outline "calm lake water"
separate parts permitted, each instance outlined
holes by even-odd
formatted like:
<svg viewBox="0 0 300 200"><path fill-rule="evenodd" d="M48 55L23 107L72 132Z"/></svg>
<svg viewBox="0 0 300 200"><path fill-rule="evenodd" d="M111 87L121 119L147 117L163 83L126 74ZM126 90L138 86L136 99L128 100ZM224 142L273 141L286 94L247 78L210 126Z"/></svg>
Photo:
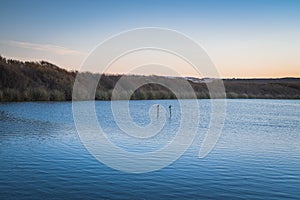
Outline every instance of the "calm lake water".
<svg viewBox="0 0 300 200"><path fill-rule="evenodd" d="M181 158L165 168L153 172L138 174L132 174L119 171L110 168L96 160L83 146L76 131L72 115L72 102L46 103L14 103L0 104L0 199L55 199L59 198L78 199L196 199L206 198L221 199L300 199L300 101L288 100L228 100L226 118L222 134L216 146L208 156L202 159L198 158L199 149L209 123L210 100L199 100L201 115L198 134L194 142ZM150 140L140 140L127 137L115 124L110 108L110 102L100 101L95 103L100 125L109 133L108 138L117 145L129 151L146 152L161 147L174 136L174 132L178 129L180 115L177 100L154 100L152 101L130 101L132 119L138 124L143 125L149 123L148 109L153 105L158 103L167 109L168 105L173 105L173 118L167 120L161 136L158 135Z"/></svg>

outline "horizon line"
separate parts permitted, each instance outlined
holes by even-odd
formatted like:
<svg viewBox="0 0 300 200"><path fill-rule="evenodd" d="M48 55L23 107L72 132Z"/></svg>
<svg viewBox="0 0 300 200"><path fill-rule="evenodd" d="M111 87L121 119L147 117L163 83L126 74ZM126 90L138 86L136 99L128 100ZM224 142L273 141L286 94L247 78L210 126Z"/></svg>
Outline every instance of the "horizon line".
<svg viewBox="0 0 300 200"><path fill-rule="evenodd" d="M225 80L232 79L230 80L237 79L243 80L256 79L300 79L300 75L299 77L295 76L287 76L273 77L275 76L269 77L220 77L216 78L208 77L199 77L187 75L188 76L177 76L167 75L147 74L133 74L127 73L129 74L123 73L103 73L102 75L122 76L126 75L129 76L152 76L167 77L182 78L186 78L205 79L220 79ZM0 52L0 57L3 58L8 61L9 60L26 63L26 62L33 63L37 63L41 64L41 62L46 62L55 66L61 69L65 70L69 72L77 72L86 73L99 74L99 73L88 71L82 71L75 69L68 69L59 65L54 63L54 62L42 59L38 60L32 60L24 59L24 60L12 57L8 58L7 56L3 56Z"/></svg>

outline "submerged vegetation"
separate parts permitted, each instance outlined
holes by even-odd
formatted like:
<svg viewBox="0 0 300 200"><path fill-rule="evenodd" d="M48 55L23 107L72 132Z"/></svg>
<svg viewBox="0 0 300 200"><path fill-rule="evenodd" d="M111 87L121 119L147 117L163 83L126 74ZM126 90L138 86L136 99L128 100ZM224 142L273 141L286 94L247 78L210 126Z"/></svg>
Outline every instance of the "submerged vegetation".
<svg viewBox="0 0 300 200"><path fill-rule="evenodd" d="M97 80L100 78L96 91L96 97L86 96L82 99L111 100L112 92L117 82L123 75L94 74L89 72L81 73L74 71L68 71L45 61L37 62L24 62L16 60L7 59L0 56L0 101L4 102L19 101L68 101L72 100L72 94L74 82L77 75L80 76L80 83L84 88L88 88L88 80L92 79ZM284 78L280 79L223 79L226 91L227 98L249 98L282 99L300 99L300 78ZM163 86L156 84L146 84L132 92L131 99L137 100L148 99L173 99L178 98L170 90ZM125 75L125 79L129 85L148 79L153 79L172 84L178 85L179 88L186 79L182 78L174 78L158 76ZM206 79L186 78L194 90L197 98L210 98L206 84L209 81L214 81L214 79ZM186 93L183 89L180 98L192 98L193 94ZM122 94L118 94L119 99L123 98ZM124 89L124 93L129 92Z"/></svg>

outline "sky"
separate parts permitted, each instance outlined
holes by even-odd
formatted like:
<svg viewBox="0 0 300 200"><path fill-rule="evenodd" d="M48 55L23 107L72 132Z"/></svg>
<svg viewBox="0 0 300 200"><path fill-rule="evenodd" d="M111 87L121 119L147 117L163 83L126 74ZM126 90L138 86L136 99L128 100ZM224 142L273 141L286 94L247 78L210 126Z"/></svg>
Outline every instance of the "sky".
<svg viewBox="0 0 300 200"><path fill-rule="evenodd" d="M160 27L178 31L193 39L203 47L214 63L221 77L226 78L253 78L300 77L300 0L197 0L193 1L185 0L125 0L121 1L113 0L100 1L60 0L47 1L43 0L0 0L0 54L8 58L33 61L46 60L68 70L78 70L83 62L96 46L111 36L127 30L145 27ZM112 69L111 73L123 73L130 63L125 61ZM188 76L198 76L190 68L181 66L181 74ZM153 70L149 68L138 72L146 74L160 73L158 65ZM174 63L181 63L174 58ZM162 69L161 74L165 75Z"/></svg>

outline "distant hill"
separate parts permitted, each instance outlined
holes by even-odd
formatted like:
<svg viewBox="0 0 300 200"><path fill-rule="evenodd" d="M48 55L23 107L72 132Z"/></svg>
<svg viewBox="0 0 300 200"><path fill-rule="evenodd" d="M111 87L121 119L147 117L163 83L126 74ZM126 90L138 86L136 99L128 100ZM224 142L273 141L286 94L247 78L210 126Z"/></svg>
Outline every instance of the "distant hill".
<svg viewBox="0 0 300 200"><path fill-rule="evenodd" d="M0 102L23 101L68 101L72 100L72 93L74 81L78 72L65 70L45 61L37 62L24 62L16 60L7 59L0 56ZM300 99L300 78L283 78L279 79L223 79L225 85L227 98L253 98L276 99ZM136 90L131 97L131 99L173 99L177 97L168 89L158 84L147 84ZM116 83L123 75L102 75L98 85L95 97L86 97L86 99L94 98L97 100L110 100L112 91ZM186 77L185 80L189 81L195 92L198 98L209 98L209 94L206 85L207 81L214 81L214 79L202 79L191 77ZM133 84L140 81L151 78L159 79L176 84L180 87L181 83L185 79L174 77L151 76L129 75L124 75L129 84ZM99 78L100 75L87 72L79 74L82 76L81 82L83 86L88 87L86 79L95 78ZM190 94L183 94L183 98L190 98Z"/></svg>

